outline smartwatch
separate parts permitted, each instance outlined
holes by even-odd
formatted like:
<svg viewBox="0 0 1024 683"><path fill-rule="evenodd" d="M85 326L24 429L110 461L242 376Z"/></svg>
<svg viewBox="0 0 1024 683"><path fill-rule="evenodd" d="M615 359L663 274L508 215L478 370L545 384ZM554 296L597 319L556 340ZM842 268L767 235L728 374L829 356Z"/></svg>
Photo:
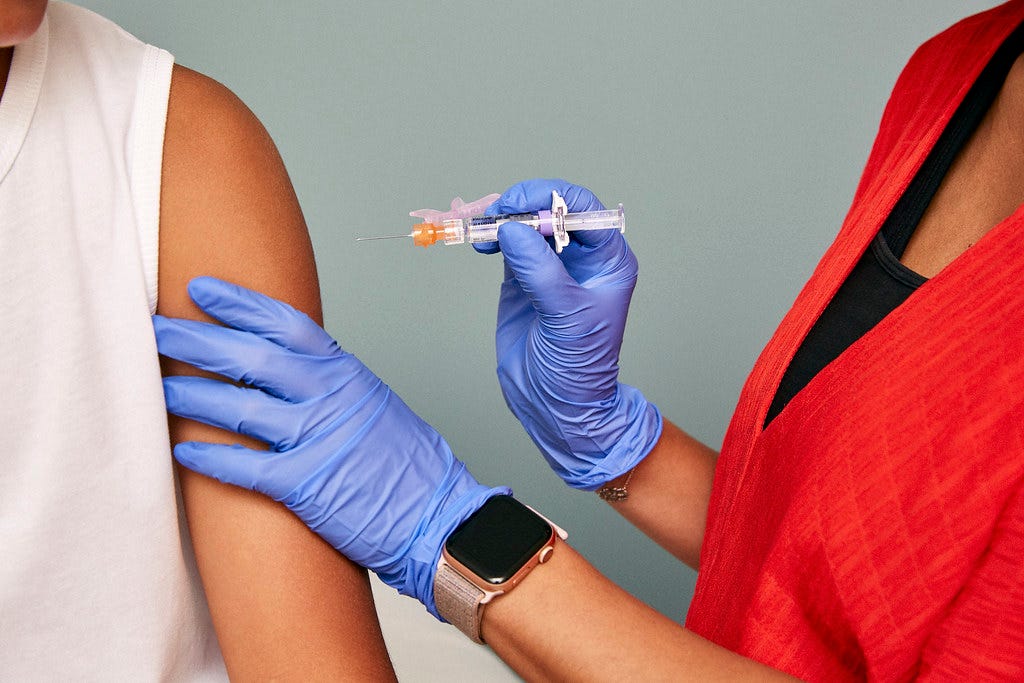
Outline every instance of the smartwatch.
<svg viewBox="0 0 1024 683"><path fill-rule="evenodd" d="M492 497L452 532L444 544L434 581L435 603L439 614L476 642L482 644L481 624L484 605L496 597L512 590L533 568L549 559L558 538L565 540L567 533L530 508L508 495L498 495Z"/></svg>

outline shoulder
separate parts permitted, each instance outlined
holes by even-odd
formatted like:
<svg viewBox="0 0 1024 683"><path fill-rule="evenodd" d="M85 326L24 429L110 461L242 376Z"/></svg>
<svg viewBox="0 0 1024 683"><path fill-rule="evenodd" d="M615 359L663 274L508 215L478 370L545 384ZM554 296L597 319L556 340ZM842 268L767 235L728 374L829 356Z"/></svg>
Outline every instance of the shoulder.
<svg viewBox="0 0 1024 683"><path fill-rule="evenodd" d="M924 42L912 54L898 76L884 109L876 138L855 196L855 202L879 174L884 164L894 152L905 154L908 149L916 149L920 143L934 133L935 122L946 120L999 46L1024 18L1024 0L1014 1L963 19Z"/></svg>
<svg viewBox="0 0 1024 683"><path fill-rule="evenodd" d="M317 318L319 314L319 299L312 251L300 208L283 163L273 140L253 112L229 89L213 79L177 64L172 74L164 142L160 221L160 299L163 305L182 296L186 279L199 274L216 275L285 299Z"/></svg>
<svg viewBox="0 0 1024 683"><path fill-rule="evenodd" d="M172 192L186 190L191 193L204 189L214 193L222 185L248 180L255 181L261 169L252 167L250 162L260 159L273 162L268 170L275 171L280 159L268 133L250 109L228 88L211 78L180 65L173 67L168 105L164 154L165 171L189 171L194 178L174 176L168 189ZM208 184L202 180L216 180Z"/></svg>
<svg viewBox="0 0 1024 683"><path fill-rule="evenodd" d="M176 63L172 72L171 90L168 107L168 139L170 152L193 152L201 150L211 143L216 145L214 152L225 145L233 145L243 142L250 136L255 135L258 142L270 143L269 136L251 110L228 88L212 78Z"/></svg>
<svg viewBox="0 0 1024 683"><path fill-rule="evenodd" d="M964 18L927 40L914 51L903 70L894 89L894 95L906 91L915 96L935 97L955 94L969 87L977 74L1006 39L1024 19L1024 0L1015 0Z"/></svg>

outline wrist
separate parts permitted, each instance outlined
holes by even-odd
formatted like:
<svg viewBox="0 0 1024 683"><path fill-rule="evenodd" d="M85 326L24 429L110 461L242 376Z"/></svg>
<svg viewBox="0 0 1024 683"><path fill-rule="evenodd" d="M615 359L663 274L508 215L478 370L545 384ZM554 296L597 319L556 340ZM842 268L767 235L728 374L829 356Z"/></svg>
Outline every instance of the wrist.
<svg viewBox="0 0 1024 683"><path fill-rule="evenodd" d="M576 447L564 460L575 464L572 470L567 469L559 473L568 485L581 490L594 491L619 478L626 476L654 447L662 434L663 420L657 407L646 399L636 387L619 383L613 405L597 422L605 427L590 429L585 438L577 440Z"/></svg>
<svg viewBox="0 0 1024 683"><path fill-rule="evenodd" d="M371 567L385 583L393 587L401 594L410 596L420 601L428 612L436 618L442 619L437 609L434 588L434 577L443 546L450 533L471 516L492 497L512 495L508 487L486 487L467 477L464 481L461 477L445 486L439 488L428 506L433 511L422 518L414 536L406 542L405 549L384 567ZM462 462L456 461L454 466L464 468Z"/></svg>
<svg viewBox="0 0 1024 683"><path fill-rule="evenodd" d="M639 465L639 463L626 473L615 478L606 483L596 490L599 497L606 502L615 503L627 500L629 496L629 486L634 475Z"/></svg>
<svg viewBox="0 0 1024 683"><path fill-rule="evenodd" d="M461 630L475 642L483 643L481 628L485 610L491 602L511 592L538 567L550 559L559 540L566 537L565 532L545 518L510 496L496 496L487 500L484 505L455 529L446 540L438 561L434 582L434 592L437 610L441 617Z"/></svg>

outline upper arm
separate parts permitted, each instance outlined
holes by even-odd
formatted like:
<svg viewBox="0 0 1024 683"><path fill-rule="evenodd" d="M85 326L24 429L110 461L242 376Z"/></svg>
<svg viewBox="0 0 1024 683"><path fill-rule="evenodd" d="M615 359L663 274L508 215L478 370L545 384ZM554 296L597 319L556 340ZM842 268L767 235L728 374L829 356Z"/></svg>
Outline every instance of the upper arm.
<svg viewBox="0 0 1024 683"><path fill-rule="evenodd" d="M256 493L231 487L179 467L186 514L198 564L220 644L231 678L364 679L391 675L365 572L338 554L281 505ZM268 134L248 109L223 85L178 65L173 72L165 136L161 196L158 312L169 317L205 318L187 296L186 283L196 275L212 275L259 290L288 302L320 322L322 316L313 253L298 203L281 160ZM171 417L171 435L174 442L197 440L239 443L246 439L198 423ZM164 359L164 374L195 374L195 369Z"/></svg>

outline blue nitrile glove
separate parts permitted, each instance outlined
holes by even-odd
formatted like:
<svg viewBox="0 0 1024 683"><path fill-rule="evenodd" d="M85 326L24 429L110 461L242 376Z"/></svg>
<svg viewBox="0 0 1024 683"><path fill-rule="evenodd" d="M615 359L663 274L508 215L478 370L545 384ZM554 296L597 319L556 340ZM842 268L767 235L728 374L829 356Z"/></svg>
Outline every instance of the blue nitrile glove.
<svg viewBox="0 0 1024 683"><path fill-rule="evenodd" d="M555 471L570 486L591 491L632 469L653 447L661 435L662 419L656 407L647 401L638 389L618 382L618 362L628 308L638 272L637 261L621 234L615 231L573 232L571 243L556 255L542 235L522 224L510 223L500 226L498 236L506 267L500 297L496 338L498 377L506 401ZM521 213L550 208L552 189L563 197L571 213L605 208L588 189L560 180L530 180L510 187L488 210L494 213Z"/></svg>
<svg viewBox="0 0 1024 683"><path fill-rule="evenodd" d="M234 329L193 321L154 317L159 353L250 385L241 387L217 380L194 377L170 377L163 380L167 406L172 413L260 439L270 445L270 451L192 442L176 445L174 455L183 465L224 482L260 492L286 505L327 542L355 562L370 569L399 592L418 598L435 617L433 580L442 545L450 532L492 496L510 490L481 486L453 455L445 440L354 356L342 350L318 324L288 305L252 291L207 276L191 281L188 293L205 312Z"/></svg>

